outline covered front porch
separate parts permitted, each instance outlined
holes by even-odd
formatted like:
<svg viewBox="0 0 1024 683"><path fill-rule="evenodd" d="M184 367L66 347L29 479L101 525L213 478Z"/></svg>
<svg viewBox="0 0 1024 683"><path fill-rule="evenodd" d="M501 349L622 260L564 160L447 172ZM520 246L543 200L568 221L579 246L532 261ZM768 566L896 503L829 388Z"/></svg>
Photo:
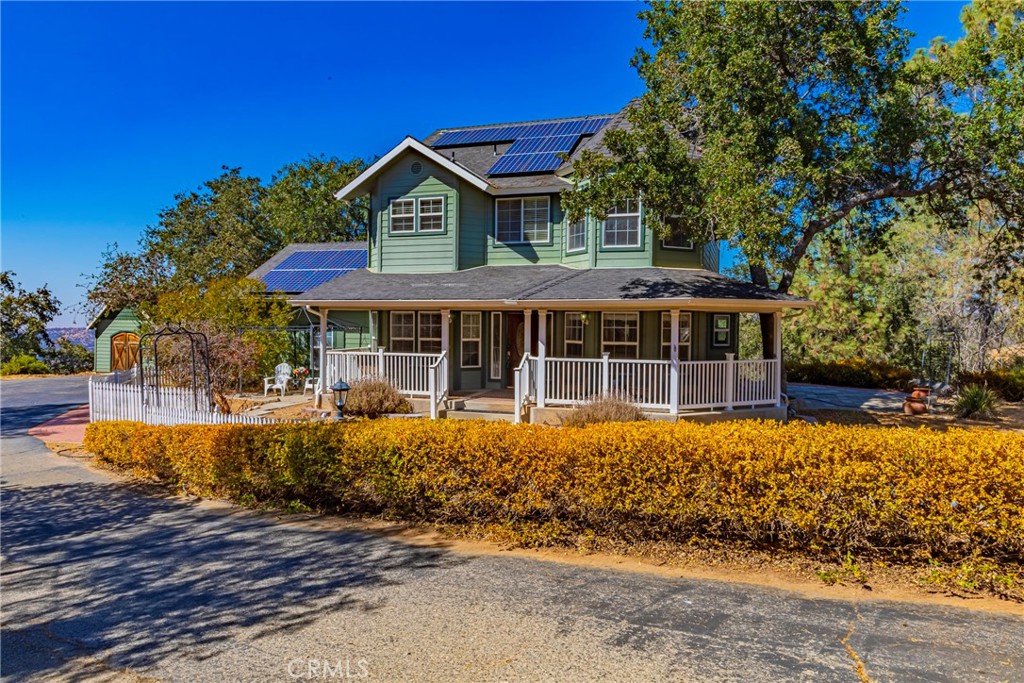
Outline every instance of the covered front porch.
<svg viewBox="0 0 1024 683"><path fill-rule="evenodd" d="M434 418L466 409L458 396L486 396L487 414L506 413L511 421L549 421L559 408L569 408L601 396L614 396L631 402L644 410L668 416L693 413L748 411L782 406L780 354L781 311L774 312L776 348L769 359L738 359L738 314L734 312L670 309L573 311L523 308L503 311L443 310L375 311L371 313L371 346L357 349L325 349L321 363L327 387L339 378L349 382L369 377L384 377Z"/></svg>

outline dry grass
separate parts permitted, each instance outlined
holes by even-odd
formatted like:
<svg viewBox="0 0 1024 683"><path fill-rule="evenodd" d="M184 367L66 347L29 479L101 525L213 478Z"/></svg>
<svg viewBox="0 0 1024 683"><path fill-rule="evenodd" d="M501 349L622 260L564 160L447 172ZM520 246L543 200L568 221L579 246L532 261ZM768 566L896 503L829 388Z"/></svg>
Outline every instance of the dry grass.
<svg viewBox="0 0 1024 683"><path fill-rule="evenodd" d="M613 396L603 396L594 398L574 409L565 419L563 425L573 427L581 427L591 424L614 422L631 422L646 421L646 416L638 407L621 398Z"/></svg>
<svg viewBox="0 0 1024 683"><path fill-rule="evenodd" d="M990 419L965 419L948 412L938 412L917 416L909 416L902 413L858 410L820 409L810 409L801 411L800 415L815 418L819 423L830 424L887 427L925 427L939 431L944 431L952 427L968 429L995 429L1009 431L1024 431L1024 404L1007 404L1002 406L998 417Z"/></svg>

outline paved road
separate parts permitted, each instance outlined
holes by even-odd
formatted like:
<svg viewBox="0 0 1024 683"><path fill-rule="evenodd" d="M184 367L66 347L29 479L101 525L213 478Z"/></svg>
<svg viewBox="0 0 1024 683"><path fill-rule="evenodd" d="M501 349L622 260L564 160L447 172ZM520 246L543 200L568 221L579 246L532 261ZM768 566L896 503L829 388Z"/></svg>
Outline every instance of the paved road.
<svg viewBox="0 0 1024 683"><path fill-rule="evenodd" d="M2 540L3 574L2 674L8 681L293 681L310 680L445 681L857 681L853 661L841 642L853 627L849 642L876 681L1024 681L1024 619L955 609L866 601L858 603L809 599L781 591L718 582L676 579L551 563L503 555L472 557L351 532L320 531L242 512L158 495L113 480L70 459L58 457L6 426L3 436ZM3 410L17 415L21 384L5 392Z"/></svg>
<svg viewBox="0 0 1024 683"><path fill-rule="evenodd" d="M803 400L807 408L816 409L868 410L894 412L902 412L902 404L907 395L903 392L884 390L797 383L790 382L788 386L789 395Z"/></svg>

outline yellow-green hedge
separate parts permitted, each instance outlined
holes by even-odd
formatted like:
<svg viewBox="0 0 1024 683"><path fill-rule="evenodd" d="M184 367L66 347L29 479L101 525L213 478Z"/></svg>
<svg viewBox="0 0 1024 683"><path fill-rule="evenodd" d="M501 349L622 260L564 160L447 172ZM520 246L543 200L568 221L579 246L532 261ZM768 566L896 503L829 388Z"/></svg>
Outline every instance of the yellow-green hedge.
<svg viewBox="0 0 1024 683"><path fill-rule="evenodd" d="M576 429L459 421L382 421L268 426L207 426L157 427L125 422L89 424L84 445L101 459L146 476L155 475L198 494L273 502L299 501L314 507L441 522L497 524L516 529L541 529L552 535L591 532L627 540L712 538L767 543L813 552L868 551L891 557L925 556L953 560L979 554L1019 563L1024 555L1024 435L992 431L937 431L755 422L727 422L710 425L650 423L602 424Z"/></svg>

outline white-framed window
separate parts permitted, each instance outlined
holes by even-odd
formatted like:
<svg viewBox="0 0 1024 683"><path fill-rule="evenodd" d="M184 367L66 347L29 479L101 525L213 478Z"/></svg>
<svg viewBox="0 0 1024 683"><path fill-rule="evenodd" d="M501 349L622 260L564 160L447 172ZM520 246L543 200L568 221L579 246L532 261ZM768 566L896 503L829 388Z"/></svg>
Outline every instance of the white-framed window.
<svg viewBox="0 0 1024 683"><path fill-rule="evenodd" d="M691 314L686 312L679 312L679 345L678 358L682 361L687 361L691 359ZM664 311L661 315L661 359L666 360L671 359L671 314Z"/></svg>
<svg viewBox="0 0 1024 683"><path fill-rule="evenodd" d="M444 196L437 197L424 197L418 199L418 230L421 232L441 232L445 230Z"/></svg>
<svg viewBox="0 0 1024 683"><path fill-rule="evenodd" d="M714 314L712 317L712 330L713 334L712 345L715 347L729 347L731 344L731 328L732 316L729 314Z"/></svg>
<svg viewBox="0 0 1024 683"><path fill-rule="evenodd" d="M416 203L414 199L395 199L390 201L390 232L414 232L416 225L415 211L416 207Z"/></svg>
<svg viewBox="0 0 1024 683"><path fill-rule="evenodd" d="M564 322L564 351L565 357L572 358L582 358L584 347L584 325L583 314L578 312L566 312Z"/></svg>
<svg viewBox="0 0 1024 683"><path fill-rule="evenodd" d="M585 250L587 247L587 233L585 220L581 220L569 224L567 229L566 244L566 249L567 253L571 253Z"/></svg>
<svg viewBox="0 0 1024 683"><path fill-rule="evenodd" d="M513 244L531 242L541 243L550 241L550 199L545 196L496 200L496 210L495 237L500 242Z"/></svg>
<svg viewBox="0 0 1024 683"><path fill-rule="evenodd" d="M410 353L415 352L416 317L414 312L408 311L395 311L390 314L390 350L394 352Z"/></svg>
<svg viewBox="0 0 1024 683"><path fill-rule="evenodd" d="M478 312L462 312L461 317L461 367L466 368L481 368L482 313Z"/></svg>
<svg viewBox="0 0 1024 683"><path fill-rule="evenodd" d="M662 247L665 249L691 251L694 249L694 244L692 239L684 228L680 223L680 217L676 216L670 216L668 222L668 235L662 239Z"/></svg>
<svg viewBox="0 0 1024 683"><path fill-rule="evenodd" d="M628 199L610 209L603 225L603 246L612 248L639 247L641 243L641 236L640 203L638 199Z"/></svg>
<svg viewBox="0 0 1024 683"><path fill-rule="evenodd" d="M635 312L602 313L602 352L608 352L611 358L639 358L639 314Z"/></svg>
<svg viewBox="0 0 1024 683"><path fill-rule="evenodd" d="M420 353L440 353L442 349L442 314L439 312L420 312L418 315L418 349Z"/></svg>
<svg viewBox="0 0 1024 683"><path fill-rule="evenodd" d="M499 312L492 312L490 318L491 322L490 327L490 379L497 380L501 380L503 359L502 354L502 314Z"/></svg>

